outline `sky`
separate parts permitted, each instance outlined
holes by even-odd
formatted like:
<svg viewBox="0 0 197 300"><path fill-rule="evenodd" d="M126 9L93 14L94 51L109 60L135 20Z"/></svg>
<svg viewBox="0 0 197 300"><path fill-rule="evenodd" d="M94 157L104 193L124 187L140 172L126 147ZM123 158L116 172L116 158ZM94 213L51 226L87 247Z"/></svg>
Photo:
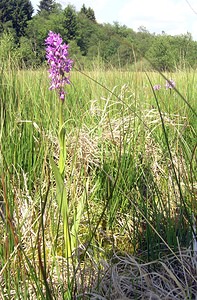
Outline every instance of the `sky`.
<svg viewBox="0 0 197 300"><path fill-rule="evenodd" d="M97 22L102 23L110 23L117 22L121 25L125 25L133 30L137 31L140 26L144 26L151 33L161 34L163 30L167 34L173 35L184 34L188 32L192 34L193 39L197 40L197 0L69 0L71 1L63 0L56 0L56 2L61 4L63 9L69 4L74 5L77 11L79 11L84 3L86 7L90 7L94 10ZM31 2L34 7L35 12L40 1L41 0L31 0Z"/></svg>

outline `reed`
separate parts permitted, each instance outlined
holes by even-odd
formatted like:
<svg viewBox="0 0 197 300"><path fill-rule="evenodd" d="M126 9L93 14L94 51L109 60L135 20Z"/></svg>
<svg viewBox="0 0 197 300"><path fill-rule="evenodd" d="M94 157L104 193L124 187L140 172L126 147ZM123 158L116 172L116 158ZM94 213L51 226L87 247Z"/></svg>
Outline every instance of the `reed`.
<svg viewBox="0 0 197 300"><path fill-rule="evenodd" d="M48 90L49 84L47 70L22 70L5 66L0 73L0 174L1 178L0 189L0 230L2 238L0 244L0 299L118 299L118 297L135 297L128 290L134 282L137 297L142 289L138 290L136 283L146 278L145 274L153 274L154 266L153 260L159 262L161 271L157 278L152 275L143 290L144 300L152 295L163 298L166 293L162 290L160 296L155 291L155 280L163 290L163 272L167 271L169 283L165 282L167 286L173 285L171 292L178 286L180 299L192 299L196 285L197 276L193 270L194 262L185 251L193 255L192 248L195 228L194 219L197 215L196 198L196 91L195 86L197 82L196 73L191 71L164 75L169 79L173 77L177 89L183 98L173 89L165 89L165 79L158 73L129 72L113 70L109 71L96 70L82 73L73 69L63 112L64 125L66 132L66 157L63 182L66 196L70 204L68 222L71 237L75 237L71 255L72 263L68 263L64 240L64 223L56 200L58 196L49 158L53 159L55 168L59 161L58 124L59 109L57 95ZM126 288L117 290L114 282L115 274L123 279L124 267L127 272L123 284ZM172 255L179 263L178 273L171 269L173 262ZM163 87L156 91L152 88L157 83ZM127 266L135 265L138 271ZM166 260L170 254L169 264Z"/></svg>

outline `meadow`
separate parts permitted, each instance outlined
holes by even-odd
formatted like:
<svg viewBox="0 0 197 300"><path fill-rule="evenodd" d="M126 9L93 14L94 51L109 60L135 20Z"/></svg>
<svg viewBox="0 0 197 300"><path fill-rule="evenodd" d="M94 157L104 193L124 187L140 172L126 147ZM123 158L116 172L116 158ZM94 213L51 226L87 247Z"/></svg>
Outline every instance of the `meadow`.
<svg viewBox="0 0 197 300"><path fill-rule="evenodd" d="M65 221L62 217L57 199L58 195L57 181L51 166L51 160L58 165L60 146L58 141L59 127L59 100L55 91L50 91L47 69L33 70L24 70L3 66L0 73L0 214L0 299L174 299L197 299L196 226L197 211L196 194L196 143L197 75L195 71L180 71L170 74L163 74L168 79L172 79L176 82L175 88L165 88L166 80L160 73L150 72L112 70L108 71L96 68L92 71L80 71L73 69L63 109L66 152L64 182L67 211L66 220L69 242L73 241L70 257L65 250L68 241L65 240ZM152 87L158 84L162 85L158 91Z"/></svg>

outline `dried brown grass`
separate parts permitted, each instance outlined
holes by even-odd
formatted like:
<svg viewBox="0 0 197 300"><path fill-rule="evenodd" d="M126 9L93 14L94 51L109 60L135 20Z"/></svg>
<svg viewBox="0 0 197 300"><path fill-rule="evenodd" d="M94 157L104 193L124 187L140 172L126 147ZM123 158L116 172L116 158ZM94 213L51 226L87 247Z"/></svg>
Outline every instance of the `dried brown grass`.
<svg viewBox="0 0 197 300"><path fill-rule="evenodd" d="M123 256L114 255L114 256L105 268L103 272L103 276L97 291L92 292L90 299L95 300L118 300L123 299L166 300L175 300L197 299L197 253L190 250L184 250L177 254L164 257L159 260L148 263L144 263L135 257L127 254Z"/></svg>

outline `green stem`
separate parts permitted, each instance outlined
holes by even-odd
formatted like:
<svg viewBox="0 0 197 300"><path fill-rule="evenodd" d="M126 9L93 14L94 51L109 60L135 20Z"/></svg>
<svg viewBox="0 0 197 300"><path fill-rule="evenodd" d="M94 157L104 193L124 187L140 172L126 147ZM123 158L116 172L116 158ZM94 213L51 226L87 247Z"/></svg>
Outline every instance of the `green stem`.
<svg viewBox="0 0 197 300"><path fill-rule="evenodd" d="M64 174L65 165L66 157L65 137L65 131L63 119L63 106L64 102L60 101L59 104L59 143L60 147L59 162L59 170L61 175L63 176Z"/></svg>
<svg viewBox="0 0 197 300"><path fill-rule="evenodd" d="M65 131L63 117L63 106L64 102L60 100L59 105L59 143L60 147L59 162L59 171L62 178L63 179L62 184L62 189L65 189L64 188L64 174L66 157L66 153L65 136ZM68 219L68 205L66 193L63 192L63 190L61 194L62 196L60 203L62 203L60 205L63 217L64 227L64 232L65 246L66 256L67 258L71 257L71 246L70 233Z"/></svg>

